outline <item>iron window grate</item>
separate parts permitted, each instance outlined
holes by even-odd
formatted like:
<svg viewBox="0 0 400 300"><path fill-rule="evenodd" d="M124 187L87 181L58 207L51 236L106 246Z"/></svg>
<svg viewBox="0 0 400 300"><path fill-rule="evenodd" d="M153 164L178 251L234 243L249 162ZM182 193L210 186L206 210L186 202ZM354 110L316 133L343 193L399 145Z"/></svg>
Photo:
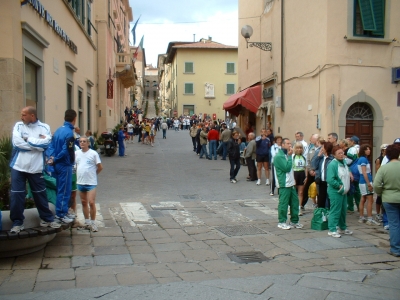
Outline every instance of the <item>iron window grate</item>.
<svg viewBox="0 0 400 300"><path fill-rule="evenodd" d="M269 261L270 259L265 256L260 252L259 251L256 251L252 252L244 252L232 253L228 253L227 256L233 261L237 263L245 264L252 263L261 263L264 261Z"/></svg>

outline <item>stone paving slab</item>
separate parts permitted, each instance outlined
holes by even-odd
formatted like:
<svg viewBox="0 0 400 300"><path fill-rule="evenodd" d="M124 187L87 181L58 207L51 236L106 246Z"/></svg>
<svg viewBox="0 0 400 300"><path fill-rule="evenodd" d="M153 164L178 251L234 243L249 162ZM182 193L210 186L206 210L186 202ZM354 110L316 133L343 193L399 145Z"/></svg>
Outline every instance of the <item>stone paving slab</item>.
<svg viewBox="0 0 400 300"><path fill-rule="evenodd" d="M72 258L71 267L75 268L78 267L89 267L94 265L94 260L92 256L75 256L73 257Z"/></svg>
<svg viewBox="0 0 400 300"><path fill-rule="evenodd" d="M128 254L121 254L119 255L101 255L95 256L95 259L96 265L100 266L115 265L124 265L133 264L132 257Z"/></svg>

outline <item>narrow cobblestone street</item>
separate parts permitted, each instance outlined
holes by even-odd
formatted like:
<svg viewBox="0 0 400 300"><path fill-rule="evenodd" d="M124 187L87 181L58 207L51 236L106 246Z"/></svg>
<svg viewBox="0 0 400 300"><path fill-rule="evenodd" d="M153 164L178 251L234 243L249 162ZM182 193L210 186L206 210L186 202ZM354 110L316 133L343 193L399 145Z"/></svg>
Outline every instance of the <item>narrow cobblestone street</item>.
<svg viewBox="0 0 400 300"><path fill-rule="evenodd" d="M100 175L97 193L98 222L99 232L74 229L60 233L45 249L34 254L0 260L0 299L9 299L121 299L291 299L298 298L321 299L397 299L400 291L398 284L400 260L386 253L389 245L388 234L381 228L358 223L356 215L348 215L348 224L355 234L337 239L328 236L326 231L316 231L309 229L313 210L309 206L299 221L304 224L304 229L281 230L277 228L277 196L269 196L269 187L246 181L247 167L242 166L236 184L229 183L229 165L228 161L200 159L193 151L189 131L168 131L164 141L161 132L157 134L154 147L137 143L127 144L127 157L101 157L104 169ZM229 253L260 251L268 260L261 263L242 264L231 261Z"/></svg>

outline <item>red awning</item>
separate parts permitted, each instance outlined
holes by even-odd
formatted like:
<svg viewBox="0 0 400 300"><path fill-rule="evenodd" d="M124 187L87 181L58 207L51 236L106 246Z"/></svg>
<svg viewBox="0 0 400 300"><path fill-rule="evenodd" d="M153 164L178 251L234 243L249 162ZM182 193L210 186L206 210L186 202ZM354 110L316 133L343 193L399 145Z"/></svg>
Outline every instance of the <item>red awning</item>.
<svg viewBox="0 0 400 300"><path fill-rule="evenodd" d="M258 86L251 87L244 90L229 97L227 101L223 105L223 109L234 115L238 115L243 107L254 113L256 113L258 109L261 104L261 85L256 85Z"/></svg>

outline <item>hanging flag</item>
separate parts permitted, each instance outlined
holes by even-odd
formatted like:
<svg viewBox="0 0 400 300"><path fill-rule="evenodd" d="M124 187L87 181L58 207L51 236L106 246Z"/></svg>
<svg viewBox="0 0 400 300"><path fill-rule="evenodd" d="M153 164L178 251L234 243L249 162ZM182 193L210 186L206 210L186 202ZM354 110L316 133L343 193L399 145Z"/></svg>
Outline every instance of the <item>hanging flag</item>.
<svg viewBox="0 0 400 300"><path fill-rule="evenodd" d="M135 62L137 60L139 53L141 53L143 49L143 40L144 36L142 36L141 40L137 48L136 49L135 53L133 55L133 61Z"/></svg>
<svg viewBox="0 0 400 300"><path fill-rule="evenodd" d="M131 32L132 32L133 38L133 45L137 44L136 43L136 27L141 16L141 14L135 23Z"/></svg>

